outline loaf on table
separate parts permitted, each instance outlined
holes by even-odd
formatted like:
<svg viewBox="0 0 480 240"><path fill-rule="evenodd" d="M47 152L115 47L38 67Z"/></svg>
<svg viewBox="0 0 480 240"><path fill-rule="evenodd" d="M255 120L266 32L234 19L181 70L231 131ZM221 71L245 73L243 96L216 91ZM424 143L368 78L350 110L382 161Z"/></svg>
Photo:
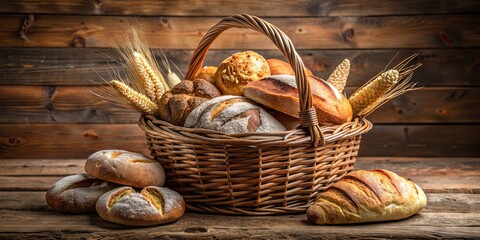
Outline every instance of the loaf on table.
<svg viewBox="0 0 480 240"><path fill-rule="evenodd" d="M244 97L227 95L212 99L204 103L192 111L185 121L185 127L210 129L233 134L237 133L258 132L273 132L286 131L285 127L262 108L253 104Z"/></svg>
<svg viewBox="0 0 480 240"><path fill-rule="evenodd" d="M422 189L414 183L390 171L378 169L369 171L361 170L352 172L347 175L332 185L324 192L318 196L315 202L307 211L307 216L310 221L317 224L343 224L397 220L407 218L418 212L426 206L427 200L425 195Z"/></svg>
<svg viewBox="0 0 480 240"><path fill-rule="evenodd" d="M165 173L163 168L158 161L153 160L142 154L121 150L102 150L92 154L87 160L85 164L85 171L91 175L104 180L120 184L142 188L148 186L162 186L165 181Z"/></svg>
<svg viewBox="0 0 480 240"><path fill-rule="evenodd" d="M244 96L256 102L299 119L299 97L295 77L290 75L273 75L249 84L244 89ZM311 87L312 95L312 104L316 111L319 123L323 125L336 125L351 121L352 117L352 109L349 101L332 86L326 82L319 78L313 76L308 78Z"/></svg>
<svg viewBox="0 0 480 240"><path fill-rule="evenodd" d="M96 205L96 210L98 214L103 220L115 223L131 226L149 226L163 224L173 222L182 217L185 211L185 203L181 195L174 191L164 187L149 186L137 193L132 187L122 187L114 189L101 196Z"/></svg>
<svg viewBox="0 0 480 240"><path fill-rule="evenodd" d="M77 174L75 175L67 176L54 183L46 193L46 200L49 206L55 210L68 213L86 213L95 211L95 205L98 199L105 193L115 188L119 187L119 185L102 180L86 174Z"/></svg>

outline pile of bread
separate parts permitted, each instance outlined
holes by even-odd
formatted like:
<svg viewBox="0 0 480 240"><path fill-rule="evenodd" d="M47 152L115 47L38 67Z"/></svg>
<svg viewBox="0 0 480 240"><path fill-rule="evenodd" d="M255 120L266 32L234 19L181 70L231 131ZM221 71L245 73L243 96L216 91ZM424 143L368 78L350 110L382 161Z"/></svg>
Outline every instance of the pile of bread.
<svg viewBox="0 0 480 240"><path fill-rule="evenodd" d="M109 222L132 226L149 226L173 222L182 217L185 211L185 202L181 195L174 191L162 186L165 182L165 174L161 164L141 154L120 150L103 150L94 153L87 160L85 164L85 173L68 176L57 181L46 193L46 200L49 206L58 211L68 213L88 213L96 211L101 218Z"/></svg>
<svg viewBox="0 0 480 240"><path fill-rule="evenodd" d="M299 99L297 86L292 68L288 63L278 59L267 59L252 50L233 54L221 62L218 67L208 66L202 68L194 80L184 80L163 94L158 103L158 114L161 119L175 125L193 128L202 128L215 130L228 133L263 132L276 132L288 130L298 126ZM352 108L349 102L342 93L344 85L336 87L330 83L314 76L310 70L306 69L313 95L313 106L316 111L319 122L323 125L337 125L350 121L352 117ZM345 83L347 76L343 75L343 82Z"/></svg>

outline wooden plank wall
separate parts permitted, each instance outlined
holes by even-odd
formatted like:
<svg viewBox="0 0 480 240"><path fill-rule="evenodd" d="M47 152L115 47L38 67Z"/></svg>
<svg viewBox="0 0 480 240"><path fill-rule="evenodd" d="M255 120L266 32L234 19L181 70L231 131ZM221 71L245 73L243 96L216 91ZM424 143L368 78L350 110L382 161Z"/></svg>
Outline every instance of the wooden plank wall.
<svg viewBox="0 0 480 240"><path fill-rule="evenodd" d="M364 136L360 154L366 156L480 156L480 100L480 0L396 0L380 1L358 0L278 0L274 1L232 0L176 0L140 0L136 1L118 0L18 0L0 2L0 158L84 158L94 151L103 148L123 148L138 151L146 151L143 134L136 124L139 114L104 102L89 93L101 88L102 78L111 79L112 72L120 70L112 43L121 38L130 23L139 23L153 48L161 48L184 74L193 50L205 32L223 17L239 13L247 13L259 16L277 25L289 35L306 64L318 76L326 78L342 59L349 58L353 64L347 90L351 92L382 69L397 52L399 60L416 52L420 54L416 61L424 63L414 77L424 89L398 97L369 117L375 128ZM233 52L246 49L256 50L267 58L281 55L265 37L250 30L233 29L227 31L213 44L206 63L214 66Z"/></svg>

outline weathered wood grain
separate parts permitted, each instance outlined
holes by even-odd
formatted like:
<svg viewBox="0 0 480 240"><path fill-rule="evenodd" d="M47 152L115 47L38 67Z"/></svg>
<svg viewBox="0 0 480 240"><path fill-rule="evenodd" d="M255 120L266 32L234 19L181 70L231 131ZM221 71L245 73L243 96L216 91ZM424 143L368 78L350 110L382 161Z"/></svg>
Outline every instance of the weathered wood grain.
<svg viewBox="0 0 480 240"><path fill-rule="evenodd" d="M205 0L201 1L183 0L170 1L166 0L138 0L133 2L126 0L106 0L96 1L74 0L53 0L47 1L18 0L14 1L1 1L0 6L0 12L13 13L37 13L60 14L91 15L135 15L152 16L156 15L179 16L227 16L240 13L247 13L259 16L275 16L279 17L304 16L326 16L385 15L420 14L467 13L479 11L480 5L476 0L445 0L440 2L433 0L423 0L407 1L401 0L373 2L366 0L321 0L307 0L293 1L283 0L265 1L247 0L243 1L227 0Z"/></svg>
<svg viewBox="0 0 480 240"><path fill-rule="evenodd" d="M146 140L142 131L136 124L0 124L0 158L85 158L95 151L110 148L120 148L147 153ZM480 156L480 150L478 146L478 137L480 133L480 128L478 124L466 125L384 125L376 124L372 130L363 137L362 144L359 152L360 156L414 156L447 157L461 156L466 157Z"/></svg>
<svg viewBox="0 0 480 240"><path fill-rule="evenodd" d="M396 50L300 50L299 53L305 63L317 76L327 79L333 70L343 59L348 58L351 62L351 71L348 81L348 86L361 86L366 81L384 69L388 62L398 53L395 63L415 53L420 54L416 61L424 65L416 71L414 78L421 86L480 86L480 49L474 48L472 49L432 49ZM103 48L99 49L83 48L0 48L0 85L93 85L105 82L101 79L109 80L114 77L116 72L124 76L120 59L114 49ZM186 72L193 50L164 50L166 55L180 70L179 75ZM233 53L242 50L213 50L208 53L205 65L217 65L225 58ZM262 50L258 52L266 58L283 58L278 50ZM160 50L154 49L158 60L160 60Z"/></svg>
<svg viewBox="0 0 480 240"><path fill-rule="evenodd" d="M108 102L96 96L92 92L105 95L105 92L113 92L113 89L100 86L79 87L75 86L5 86L0 89L0 123L22 124L27 123L137 123L140 114L128 107L119 106ZM478 123L480 118L480 107L478 109L480 89L476 88L426 88L421 90L408 93L392 100L367 118L374 123ZM353 92L357 87L347 87L347 94Z"/></svg>
<svg viewBox="0 0 480 240"><path fill-rule="evenodd" d="M466 48L479 46L480 38L480 33L474 29L480 24L480 19L475 15L424 15L418 16L345 17L291 18L264 18L269 22L280 27L292 40L298 49L343 49L360 48L364 49L393 48L399 49L412 48L450 48L455 47ZM25 15L1 15L0 20L0 47L110 47L115 42L121 41L130 26L129 22L139 22L152 48L181 49L194 49L208 29L218 22L221 18L213 17L147 17L143 18L125 17L35 15L35 20L31 25L28 32L20 38L18 32ZM250 30L237 29L227 30L212 46L213 49L277 49L265 36Z"/></svg>
<svg viewBox="0 0 480 240"><path fill-rule="evenodd" d="M114 224L106 223L95 215L71 215L49 212L2 211L0 213L4 217L0 218L0 237L18 239L32 236L38 238L52 236L59 238L67 238L82 237L92 239L104 238L115 239L157 239L158 237L170 239L203 238L226 239L243 239L247 238L258 239L275 239L292 238L313 239L324 238L349 239L353 236L360 238L375 238L385 236L393 239L448 238L471 238L478 233L480 214L476 213L421 213L403 221L359 225L341 226L316 226L309 223L304 214L296 215L263 217L259 216L251 217L240 217L213 215L209 215L188 213L178 221L168 225L145 228L127 228ZM34 226L24 222L37 222ZM68 229L68 231L61 231L61 229ZM40 224L37 219L42 219Z"/></svg>
<svg viewBox="0 0 480 240"><path fill-rule="evenodd" d="M422 211L422 213L480 213L480 194L448 193L427 193L428 204ZM45 191L41 191L31 192L32 191L22 192L18 191L14 192L10 191L0 191L0 210L29 211L53 211L47 204L45 200Z"/></svg>

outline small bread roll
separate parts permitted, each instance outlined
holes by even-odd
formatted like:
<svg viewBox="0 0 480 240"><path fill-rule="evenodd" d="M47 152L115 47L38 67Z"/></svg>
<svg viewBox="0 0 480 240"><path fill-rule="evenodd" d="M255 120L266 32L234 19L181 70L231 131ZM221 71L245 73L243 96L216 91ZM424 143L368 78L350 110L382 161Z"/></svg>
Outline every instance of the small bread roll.
<svg viewBox="0 0 480 240"><path fill-rule="evenodd" d="M163 186L165 179L165 172L159 162L153 160L142 154L121 150L101 150L91 155L87 160L85 166L85 171L91 175L104 180L120 184L141 188L148 186Z"/></svg>
<svg viewBox="0 0 480 240"><path fill-rule="evenodd" d="M130 187L122 187L114 189L102 195L96 205L96 211L101 218L106 221L131 226L149 226L163 224L173 222L182 217L185 211L185 203L183 197L175 191L162 187L150 186L143 189L139 193Z"/></svg>
<svg viewBox="0 0 480 240"><path fill-rule="evenodd" d="M270 70L267 61L258 53L250 51L236 53L222 61L215 74L215 83L223 95L236 95L240 96L243 95L243 89L248 83L256 81L270 75Z"/></svg>
<svg viewBox="0 0 480 240"><path fill-rule="evenodd" d="M46 194L46 200L49 206L55 210L67 213L86 213L95 211L95 205L98 199L105 193L119 186L119 185L95 178L86 174L78 174L65 177L53 184Z"/></svg>
<svg viewBox="0 0 480 240"><path fill-rule="evenodd" d="M291 66L288 62L283 61L279 59L268 59L267 62L269 66L271 75L285 75L283 74L290 75L295 75L295 73ZM307 77L309 76L313 76L313 75L312 71L305 67L305 69Z"/></svg>
<svg viewBox="0 0 480 240"><path fill-rule="evenodd" d="M215 80L214 76L216 72L217 68L218 67L212 66L205 66L200 70L195 79L203 79L213 84L215 84Z"/></svg>
<svg viewBox="0 0 480 240"><path fill-rule="evenodd" d="M284 126L274 118L270 114L260 107L255 105L243 97L237 96L227 95L212 99L204 103L192 111L185 121L185 127L210 129L232 134L238 133L255 132L277 132L286 130Z"/></svg>

